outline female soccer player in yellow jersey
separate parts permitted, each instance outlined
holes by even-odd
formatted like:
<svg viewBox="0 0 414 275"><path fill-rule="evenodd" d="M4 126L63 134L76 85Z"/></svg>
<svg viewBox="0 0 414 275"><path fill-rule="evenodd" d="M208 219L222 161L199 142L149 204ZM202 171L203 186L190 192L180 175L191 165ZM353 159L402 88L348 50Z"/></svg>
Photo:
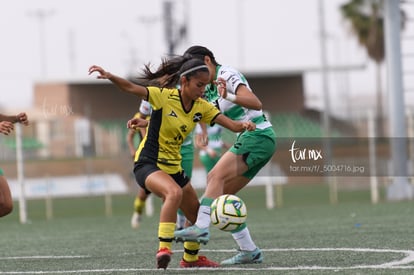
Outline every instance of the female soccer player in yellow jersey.
<svg viewBox="0 0 414 275"><path fill-rule="evenodd" d="M186 138L183 142L181 146L181 152L182 160L181 164L184 171L187 176L191 179L192 175L194 155L193 132L191 132ZM134 211L131 220L131 224L132 228L138 228L141 222L143 209L146 207L146 202L149 195L144 189L140 188L136 197L134 201ZM127 143L134 160L135 156L136 148L133 139L136 133L139 133L140 137L140 142L146 134L146 128L139 128L138 130L134 129L129 129L127 137ZM139 108L139 112L135 114L134 118L149 119L152 111L152 108L149 102L142 100ZM184 215L180 209L177 214L177 219L176 228L180 229L184 228L186 220ZM198 124L197 129L201 129L199 135L203 137L207 135L207 130L205 124ZM220 126L214 126L217 127L222 127Z"/></svg>
<svg viewBox="0 0 414 275"><path fill-rule="evenodd" d="M98 66L94 65L89 68L89 75L97 71L99 79L107 79L125 92L136 95L150 102L153 109L146 134L136 153L134 173L138 184L142 187L160 197L163 201L160 214L160 220L158 229L159 247L156 257L157 267L166 269L171 259L172 252L171 250L175 227L177 210L181 209L191 223L196 221L196 211L199 207L199 202L196 193L182 169L180 149L182 143L185 138L200 121L208 124L217 123L235 132L250 131L255 130L255 124L249 121L243 122L236 122L221 114L219 110L213 105L201 98L210 78L207 66L200 60L183 57L176 57L184 59L179 70L169 76L164 86L171 87L173 83L180 84L180 89L175 88L167 88L137 85L125 79L114 75ZM184 257L180 262L181 267L215 267L219 264L213 262L202 256L197 256L200 244L196 242L184 242ZM157 78L157 74L165 75L165 66L161 65L160 69L154 73L146 66L143 78L149 80ZM130 128L146 126L140 122L148 123L134 118L128 122Z"/></svg>
<svg viewBox="0 0 414 275"><path fill-rule="evenodd" d="M223 194L235 194L247 185L251 180L271 159L276 149L276 136L271 123L267 119L261 109L263 105L253 92L244 76L232 67L221 65L217 62L212 52L204 46L192 46L184 53L205 62L210 72L210 79L205 92L204 98L215 104L224 115L236 121L251 121L256 123L256 130L251 132L242 132L233 145L218 161L208 174L206 189L203 196L195 225L175 232L176 240L197 240L202 236L209 236L210 212L210 206L214 199ZM239 248L239 253L232 257L221 262L222 265L261 263L263 259L263 254L253 241L246 224L231 233Z"/></svg>
<svg viewBox="0 0 414 275"><path fill-rule="evenodd" d="M181 146L181 156L182 158L181 165L186 175L191 179L192 175L194 155L194 138L193 131L186 137ZM146 206L146 202L149 195L143 188L139 188L137 195L134 201L134 209L131 221L132 228L138 228L141 222L142 217L142 213ZM133 138L139 132L140 142L146 134L146 126L138 129L129 129L127 136L127 143L133 159L135 158L136 148ZM150 119L152 108L150 103L142 99L139 109L139 112L135 114L134 118ZM185 216L179 208L177 215L176 228L180 229L184 228L186 221ZM207 126L203 123L197 124L197 129L200 129L198 136L200 139L205 140L207 133ZM165 75L155 80L151 81L151 86L162 86L169 76ZM221 127L220 125L215 127ZM147 84L143 84L148 86Z"/></svg>

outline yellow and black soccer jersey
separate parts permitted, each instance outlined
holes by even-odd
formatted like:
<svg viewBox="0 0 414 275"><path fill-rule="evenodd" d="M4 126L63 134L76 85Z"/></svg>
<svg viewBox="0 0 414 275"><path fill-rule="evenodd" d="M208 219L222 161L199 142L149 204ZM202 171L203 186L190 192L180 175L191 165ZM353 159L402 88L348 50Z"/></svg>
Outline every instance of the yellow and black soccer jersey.
<svg viewBox="0 0 414 275"><path fill-rule="evenodd" d="M162 170L169 174L174 174L181 171L181 159L180 148L186 136L190 134L198 122L202 122L210 124L220 112L214 105L200 98L193 102L191 109L187 112L184 110L179 90L174 88L172 89L153 87L148 87L148 100L152 107L152 111L146 135L140 144L135 157L135 161L150 163L155 163Z"/></svg>

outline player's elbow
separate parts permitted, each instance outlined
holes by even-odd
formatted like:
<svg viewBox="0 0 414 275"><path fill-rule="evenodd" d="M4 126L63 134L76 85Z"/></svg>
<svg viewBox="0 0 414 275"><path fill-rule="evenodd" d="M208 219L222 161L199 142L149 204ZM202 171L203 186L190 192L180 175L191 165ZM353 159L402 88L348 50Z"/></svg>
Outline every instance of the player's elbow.
<svg viewBox="0 0 414 275"><path fill-rule="evenodd" d="M262 108L262 102L256 97L252 97L248 99L248 100L243 103L239 104L249 109L256 110L261 110Z"/></svg>
<svg viewBox="0 0 414 275"><path fill-rule="evenodd" d="M255 102L251 108L255 110L261 110L262 109L262 105L261 101L256 101L258 102Z"/></svg>
<svg viewBox="0 0 414 275"><path fill-rule="evenodd" d="M5 204L0 204L0 217L6 216L6 215L10 214L13 210L13 204L11 203L3 203Z"/></svg>

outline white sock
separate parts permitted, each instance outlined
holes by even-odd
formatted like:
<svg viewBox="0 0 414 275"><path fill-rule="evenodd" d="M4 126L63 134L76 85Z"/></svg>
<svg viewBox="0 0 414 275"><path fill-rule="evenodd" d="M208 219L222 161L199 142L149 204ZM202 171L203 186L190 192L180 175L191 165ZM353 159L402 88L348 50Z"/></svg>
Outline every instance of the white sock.
<svg viewBox="0 0 414 275"><path fill-rule="evenodd" d="M241 251L253 251L257 248L250 235L248 228L246 226L246 228L236 233L232 233L232 235L234 239L238 245Z"/></svg>
<svg viewBox="0 0 414 275"><path fill-rule="evenodd" d="M186 217L185 216L178 213L177 214L177 228L184 228L186 220Z"/></svg>
<svg viewBox="0 0 414 275"><path fill-rule="evenodd" d="M208 228L210 224L211 219L210 216L211 210L210 206L204 205L200 205L197 218L195 225L200 228Z"/></svg>

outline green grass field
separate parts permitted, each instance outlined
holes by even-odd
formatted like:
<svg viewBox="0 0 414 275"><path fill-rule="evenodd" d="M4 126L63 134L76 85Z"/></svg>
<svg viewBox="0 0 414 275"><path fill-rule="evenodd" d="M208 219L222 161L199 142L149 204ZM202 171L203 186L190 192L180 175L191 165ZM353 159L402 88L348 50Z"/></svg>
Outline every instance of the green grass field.
<svg viewBox="0 0 414 275"><path fill-rule="evenodd" d="M329 204L328 189L325 185L300 186L288 185L283 188L284 207L269 210L265 208L265 196L263 187L248 188L239 194L247 203L249 229L256 243L264 252L266 262L262 264L222 267L214 270L215 274L397 274L414 274L414 206L412 201L370 204L368 191L340 191L339 196L339 203L335 205ZM46 220L44 201L28 201L30 223L23 225L19 224L17 202L14 213L0 220L0 274L158 274L162 273L175 274L205 274L212 271L204 269L179 269L179 261L182 255L182 244L173 244L174 255L167 271L155 269L155 254L158 247L157 234L158 215L151 217L145 217L141 226L138 230L131 229L130 224L133 196L114 196L112 217L105 216L104 198L60 199L54 201L54 219ZM236 247L230 234L211 228L212 237L208 245L202 247L202 253L212 259L219 261L234 254ZM155 199L155 212L158 213L160 205L159 199Z"/></svg>

